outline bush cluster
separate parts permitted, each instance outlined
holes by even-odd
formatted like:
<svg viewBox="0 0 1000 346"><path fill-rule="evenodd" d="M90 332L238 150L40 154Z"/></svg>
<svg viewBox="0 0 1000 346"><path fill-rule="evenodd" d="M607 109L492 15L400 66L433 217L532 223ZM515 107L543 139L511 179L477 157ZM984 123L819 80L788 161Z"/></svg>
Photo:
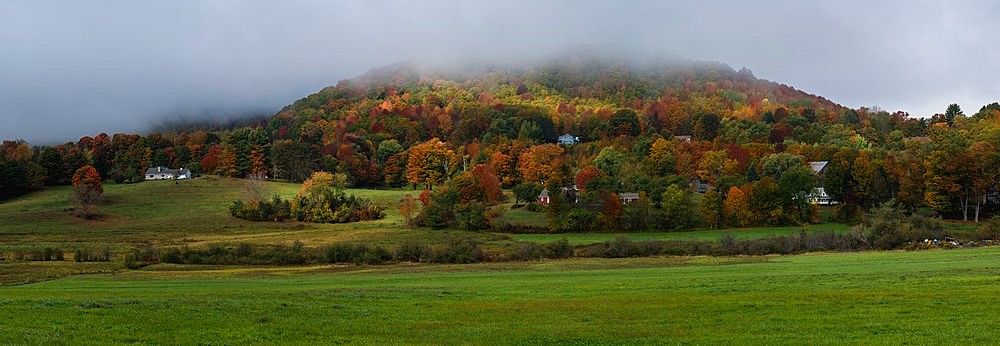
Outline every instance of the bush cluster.
<svg viewBox="0 0 1000 346"><path fill-rule="evenodd" d="M74 260L77 262L105 262L110 261L111 257L111 252L109 247L106 246L100 250L84 249L76 249L74 256Z"/></svg>
<svg viewBox="0 0 1000 346"><path fill-rule="evenodd" d="M341 191L337 191L325 195L322 199L315 199L308 196L297 196L291 204L291 214L297 221L321 223L344 223L368 220L376 220L384 217L384 213L379 206L372 204L370 200L351 195L347 195Z"/></svg>
<svg viewBox="0 0 1000 346"><path fill-rule="evenodd" d="M327 263L381 264L396 262L417 262L440 263L473 263L485 261L490 258L481 248L479 243L472 239L463 239L438 247L433 247L413 241L406 242L397 247L396 251L392 252L380 246L370 246L363 244L353 244L343 243L331 245L322 250L323 254L322 259Z"/></svg>
<svg viewBox="0 0 1000 346"><path fill-rule="evenodd" d="M148 243L144 243L134 248L131 253L127 254L124 261L125 266L130 269L137 269L152 264L158 263L159 259L158 255L160 251Z"/></svg>
<svg viewBox="0 0 1000 346"><path fill-rule="evenodd" d="M234 247L226 247L215 245L203 250L195 250L187 248L174 248L160 251L157 260L162 263L185 264L239 265L297 265L315 262L315 255L305 250L301 242L296 241L290 246L280 244L263 248L258 248L246 243L241 243Z"/></svg>
<svg viewBox="0 0 1000 346"><path fill-rule="evenodd" d="M381 246L372 246L364 244L339 243L317 249L305 249L302 243L297 241L290 246L280 244L268 247L258 247L244 243L229 247L213 245L205 249L178 248L158 249L148 244L144 244L135 248L125 259L126 266L131 269L136 269L147 265L159 263L206 265L296 265L316 263L347 264L383 264L397 262L457 263L473 263L487 261L493 258L481 249L479 242L472 239L463 239L441 246L433 247L417 242L405 242L393 251ZM559 253L566 254L566 249L558 249ZM573 250L566 243L570 256Z"/></svg>
<svg viewBox="0 0 1000 346"><path fill-rule="evenodd" d="M980 230L980 238L983 240L1000 240L1000 215L996 215L991 218Z"/></svg>
<svg viewBox="0 0 1000 346"><path fill-rule="evenodd" d="M552 259L569 258L574 256L574 249L565 237L561 239L547 244L529 243L522 244L510 257L511 260L527 260Z"/></svg>
<svg viewBox="0 0 1000 346"><path fill-rule="evenodd" d="M269 201L261 201L254 203L249 203L238 200L233 202L230 206L230 214L235 217L251 221L275 221L279 222L289 220L291 215L291 203L276 195Z"/></svg>
<svg viewBox="0 0 1000 346"><path fill-rule="evenodd" d="M274 195L270 201L245 202L238 200L233 202L229 208L231 216L252 221L280 221L295 220L304 222L327 223L344 223L384 218L384 212L381 207L372 204L370 200L338 192L332 194L321 200L316 200L301 196L289 201Z"/></svg>
<svg viewBox="0 0 1000 346"><path fill-rule="evenodd" d="M322 251L323 255L321 258L325 263L343 263L366 264L383 264L392 261L394 258L393 254L381 246L370 246L362 244L339 243L327 247Z"/></svg>
<svg viewBox="0 0 1000 346"><path fill-rule="evenodd" d="M944 239L947 235L939 221L934 219L919 216L907 215L897 208L896 203L890 202L874 209L870 220L856 226L854 232L860 235L862 240L869 248L886 250L899 248L910 242L921 241L925 239Z"/></svg>
<svg viewBox="0 0 1000 346"><path fill-rule="evenodd" d="M35 248L18 250L14 252L14 259L18 261L62 261L66 258L64 252L61 248L45 247Z"/></svg>
<svg viewBox="0 0 1000 346"><path fill-rule="evenodd" d="M635 241L625 236L620 236L613 240L584 247L579 254L584 257L623 258L666 255L671 256L689 256L706 255L711 256L746 255L794 254L817 251L854 251L863 249L863 243L855 234L841 234L825 231L810 233L802 230L798 235L773 237L750 240L737 240L731 235L727 235L718 241L667 241L657 240Z"/></svg>

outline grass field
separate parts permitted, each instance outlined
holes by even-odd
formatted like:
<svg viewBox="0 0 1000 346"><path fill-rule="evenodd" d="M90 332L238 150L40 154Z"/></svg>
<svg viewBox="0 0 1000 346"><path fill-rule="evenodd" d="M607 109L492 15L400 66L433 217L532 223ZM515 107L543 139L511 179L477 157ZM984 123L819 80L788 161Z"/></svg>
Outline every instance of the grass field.
<svg viewBox="0 0 1000 346"><path fill-rule="evenodd" d="M796 235L803 231L803 227L797 226L788 226L784 227L763 227L739 229L709 230L701 230L678 232L661 232L623 233L576 233L554 234L511 234L512 239L523 241L530 241L544 243L566 238L573 245L579 245L597 243L612 240L623 234L634 240L681 240L718 241L728 234L739 240L755 239L776 236ZM827 224L809 225L804 229L808 232L829 231L837 233L846 233L850 231L850 227L844 224L828 223Z"/></svg>
<svg viewBox="0 0 1000 346"><path fill-rule="evenodd" d="M250 222L230 217L227 208L232 201L241 198L243 180L209 177L179 181L155 181L125 185L105 184L105 203L99 207L105 216L98 220L83 220L72 215L68 187L49 187L22 197L0 203L0 285L24 283L70 275L121 270L123 256L138 244L149 243L159 247L206 248L214 243L225 246L244 243L266 246L300 241L307 247L320 247L340 242L356 242L393 248L405 241L416 241L427 244L444 244L460 238L475 238L491 251L508 252L517 250L520 241L549 242L566 237L573 246L612 240L617 235L609 233L514 235L404 227L402 218L398 211L398 201L406 194L419 194L408 190L348 190L348 192L371 199L386 209L386 219L348 224L321 224ZM719 240L726 234L733 234L738 240L799 233L800 227L762 227L746 229L635 233L628 236L636 240ZM109 246L114 262L101 265L60 262L19 263L8 260L14 251L55 246L71 255L77 249L99 250ZM505 217L512 223L545 227L550 220L545 213L529 212L523 209L510 210ZM268 192L290 197L299 189L299 184L267 182ZM823 230L846 232L848 227L840 224L827 223L808 227L810 231ZM948 228L964 232L977 229L977 224L945 223Z"/></svg>
<svg viewBox="0 0 1000 346"><path fill-rule="evenodd" d="M125 343L159 344L338 343L383 344L687 344L1000 344L995 328L1000 319L994 300L1000 293L1000 247L942 251L821 254L790 256L719 258L580 259L556 261L466 265L404 265L381 267L194 268L159 265L138 271L80 276L0 289L0 327L0 344Z"/></svg>
<svg viewBox="0 0 1000 346"><path fill-rule="evenodd" d="M99 207L104 216L98 220L84 220L72 215L69 187L50 187L0 204L0 259L20 249L43 247L57 247L71 254L76 249L100 249L106 246L110 247L117 265L106 264L97 269L90 265L62 262L19 263L0 260L0 285L28 282L68 275L124 268L121 261L125 254L138 244L147 242L160 247L180 247L204 248L211 244L229 245L243 243L264 245L285 244L300 241L307 247L318 247L340 242L358 242L393 247L405 241L414 240L430 244L445 243L457 238L474 238L484 243L487 248L512 246L513 242L492 234L449 230L416 229L403 227L403 220L398 211L398 201L406 194L415 192L402 190L346 190L352 194L362 196L385 208L386 218L375 221L345 224L319 224L251 222L230 217L227 206L234 200L241 198L243 180L211 177L197 179L177 181L154 181L123 185L108 184L104 186L106 201ZM290 197L296 193L301 184L269 182L266 185L268 192Z"/></svg>
<svg viewBox="0 0 1000 346"><path fill-rule="evenodd" d="M406 194L415 192L399 190L350 190L346 192L370 199L386 209L386 218L369 222L345 224L318 224L251 222L229 217L228 207L231 202L241 197L242 180L207 177L185 181L154 181L137 184L105 186L105 203L99 207L105 215L101 220L84 220L71 216L68 187L48 188L0 205L0 250L11 250L23 246L51 245L70 250L79 247L108 244L118 248L128 248L140 242L148 242L165 246L202 246L213 243L231 243L244 242L260 244L288 243L298 240L309 246L321 245L341 241L360 241L391 244L413 239L433 241L439 238L448 239L455 233L487 240L490 236L477 233L404 228L402 219L398 211L398 201ZM266 184L268 191L287 197L293 196L299 188L299 184L271 182Z"/></svg>

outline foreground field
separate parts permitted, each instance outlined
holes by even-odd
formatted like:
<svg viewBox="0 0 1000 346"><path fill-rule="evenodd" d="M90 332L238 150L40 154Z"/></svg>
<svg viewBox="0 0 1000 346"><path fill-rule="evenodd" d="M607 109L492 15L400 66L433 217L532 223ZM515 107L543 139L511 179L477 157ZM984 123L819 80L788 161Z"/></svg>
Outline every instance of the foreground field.
<svg viewBox="0 0 1000 346"><path fill-rule="evenodd" d="M125 273L82 276L21 286L0 288L0 315L17 317L0 319L0 343L60 343L70 341L120 343L210 343L233 344L290 342L303 343L421 344L462 343L539 344L567 343L836 344L850 343L997 344L1000 338L995 331L1000 312L993 304L1000 290L1000 248L981 248L968 250L804 255L779 257L603 259L454 266L405 265L378 268L358 267L235 268L215 269L157 266Z"/></svg>

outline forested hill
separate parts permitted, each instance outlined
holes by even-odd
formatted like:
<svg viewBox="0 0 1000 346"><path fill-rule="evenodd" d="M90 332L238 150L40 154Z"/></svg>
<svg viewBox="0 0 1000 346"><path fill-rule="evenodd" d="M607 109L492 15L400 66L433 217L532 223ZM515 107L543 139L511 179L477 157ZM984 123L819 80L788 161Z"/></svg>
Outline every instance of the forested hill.
<svg viewBox="0 0 1000 346"><path fill-rule="evenodd" d="M800 195L822 180L830 197L853 209L869 208L891 199L910 209L926 207L946 215L965 217L983 201L992 200L1000 161L996 148L1000 147L1000 105L993 103L968 116L954 103L930 119L913 119L906 113L864 108L851 109L781 84L756 78L748 69L735 70L721 63L680 60L641 63L586 57L555 59L529 68L482 64L445 68L406 62L379 68L296 101L269 118L233 129L215 130L184 128L164 133L99 135L52 147L33 147L21 141L4 141L0 158L0 199L18 195L39 186L68 184L77 168L91 164L103 178L117 182L139 182L147 168L159 166L191 168L196 173L239 177L262 172L273 178L302 181L315 171L345 172L352 186L438 186L475 172L496 178L500 186L511 189L522 183L588 187L602 197L613 193L642 192L658 207L665 185L684 186L695 177L712 185L726 198L737 189L751 201L762 195L791 168L808 168L808 161L829 161L823 180L805 173L799 183L761 201L776 200L747 215L779 215L768 220L741 220L740 224L801 222L806 218ZM576 145L556 145L557 138L565 133L580 139Z"/></svg>
<svg viewBox="0 0 1000 346"><path fill-rule="evenodd" d="M703 135L695 125L706 115L745 120L760 121L766 113L782 108L811 120L821 116L837 121L844 107L821 97L809 94L785 85L756 78L747 68L736 71L724 64L673 59L669 62L639 63L584 57L553 60L530 68L480 65L439 68L404 62L372 70L362 76L341 82L295 102L278 113L271 123L287 130L299 128L309 122L347 120L355 126L381 122L397 125L403 119L422 122L424 136L406 136L403 128L389 126L386 130L399 139L428 139L435 136L454 142L468 142L473 136L462 131L479 130L479 134L504 135L513 140L517 135L502 118L512 119L515 126L522 125L521 118L539 115L550 119L541 121L542 141L553 141L558 134L571 133L590 139L607 138L619 135L606 126L615 110L633 109L639 117L639 134ZM490 126L461 127L454 125L479 106L488 108Z"/></svg>

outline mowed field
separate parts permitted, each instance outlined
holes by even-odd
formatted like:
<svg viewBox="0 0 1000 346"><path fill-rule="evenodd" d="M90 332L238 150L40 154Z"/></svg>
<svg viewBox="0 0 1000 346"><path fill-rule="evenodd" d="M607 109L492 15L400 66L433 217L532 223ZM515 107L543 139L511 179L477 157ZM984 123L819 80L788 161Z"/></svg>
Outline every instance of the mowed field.
<svg viewBox="0 0 1000 346"><path fill-rule="evenodd" d="M591 259L464 265L401 265L377 267L349 267L219 268L158 265L124 273L80 276L0 289L0 326L0 344L105 343L178 344L319 343L400 344L648 344L677 343L710 344L1000 344L995 328L1000 322L1000 310L994 303L1000 292L1000 251L997 247L942 251L854 253L722 258L696 257L621 259Z"/></svg>

